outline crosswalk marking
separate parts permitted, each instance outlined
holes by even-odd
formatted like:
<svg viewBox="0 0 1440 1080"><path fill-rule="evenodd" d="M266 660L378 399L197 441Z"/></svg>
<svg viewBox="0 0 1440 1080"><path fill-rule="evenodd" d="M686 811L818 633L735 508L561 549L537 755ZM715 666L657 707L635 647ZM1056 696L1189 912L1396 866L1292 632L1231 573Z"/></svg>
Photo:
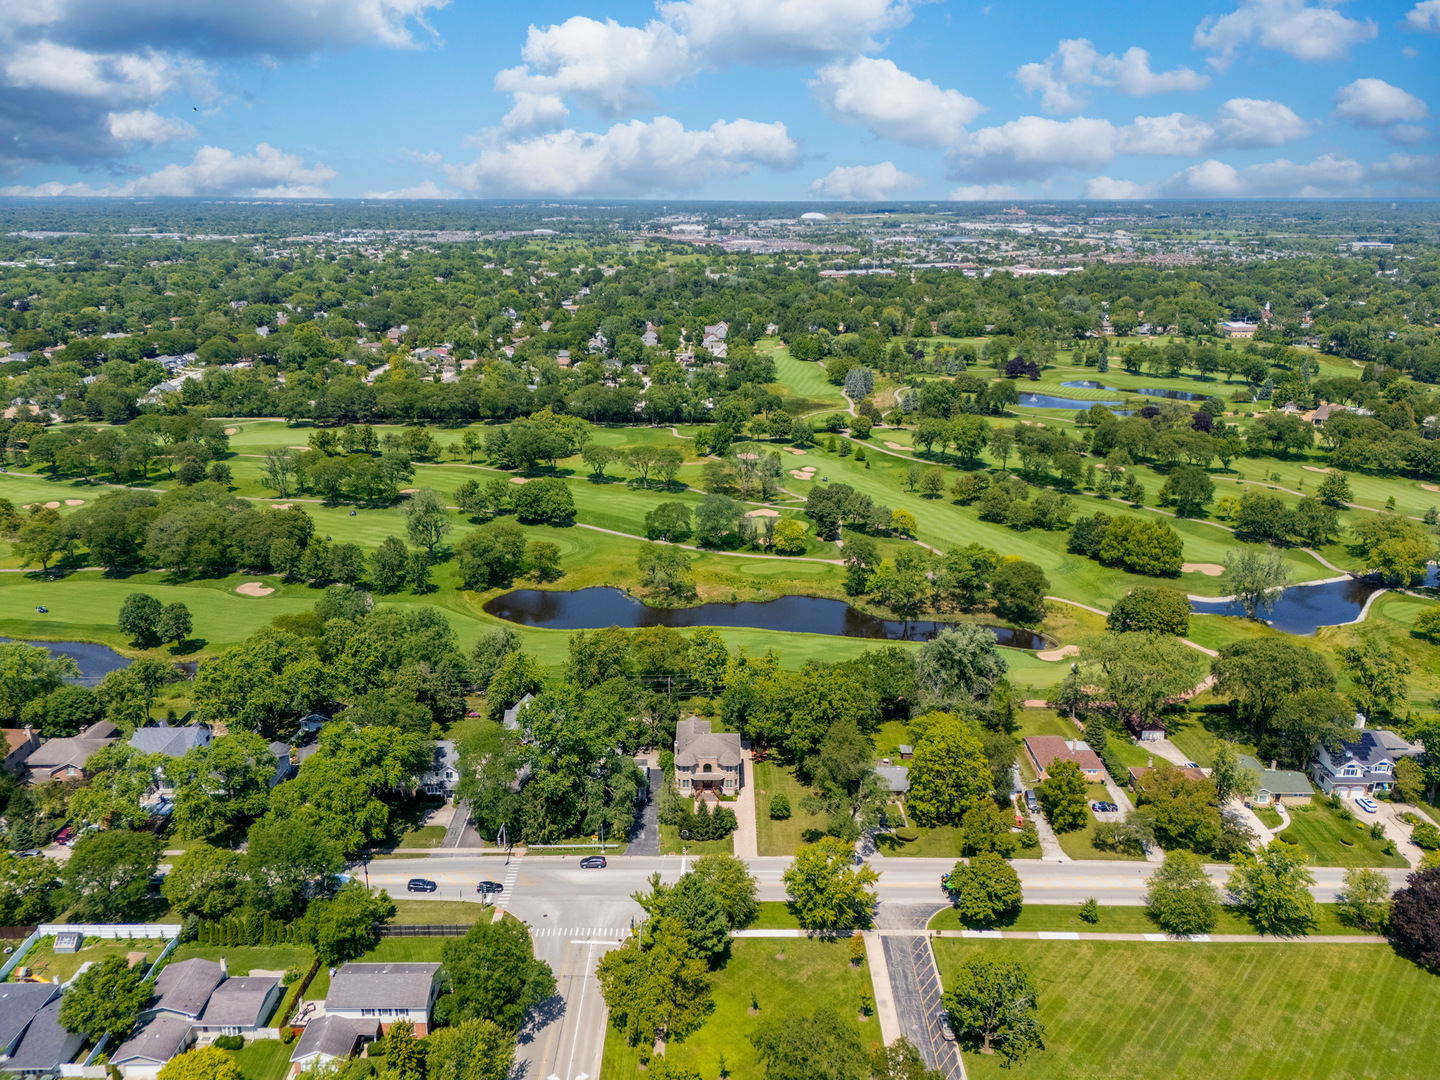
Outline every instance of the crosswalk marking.
<svg viewBox="0 0 1440 1080"><path fill-rule="evenodd" d="M629 932L629 927L607 928L581 927L546 927L531 927L532 936L539 937L560 937L593 938L611 940L625 937Z"/></svg>
<svg viewBox="0 0 1440 1080"><path fill-rule="evenodd" d="M513 893L524 855L512 858L506 870L505 876L502 882L504 889L494 901L495 906L499 908L507 908Z"/></svg>

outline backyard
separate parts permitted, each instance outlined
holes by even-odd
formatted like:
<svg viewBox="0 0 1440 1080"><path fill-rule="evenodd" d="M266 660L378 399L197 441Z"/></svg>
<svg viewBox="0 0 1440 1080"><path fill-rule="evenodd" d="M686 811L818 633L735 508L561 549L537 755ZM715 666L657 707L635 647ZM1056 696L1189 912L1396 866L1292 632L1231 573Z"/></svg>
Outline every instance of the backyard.
<svg viewBox="0 0 1440 1080"><path fill-rule="evenodd" d="M40 938L25 956L20 967L28 968L32 975L53 982L66 982L87 962L100 962L112 956L129 957L133 954L139 954L147 965L155 961L167 943L164 939L134 940L108 940L93 938L85 938L78 952L61 954L54 951L54 937ZM12 971L11 980L16 977Z"/></svg>

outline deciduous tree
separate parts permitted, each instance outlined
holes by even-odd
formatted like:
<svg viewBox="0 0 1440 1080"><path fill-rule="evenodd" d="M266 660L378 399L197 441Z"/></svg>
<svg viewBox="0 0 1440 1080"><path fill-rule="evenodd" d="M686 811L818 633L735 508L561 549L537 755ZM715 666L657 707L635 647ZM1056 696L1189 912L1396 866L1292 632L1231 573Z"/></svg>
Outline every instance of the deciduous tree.
<svg viewBox="0 0 1440 1080"><path fill-rule="evenodd" d="M1037 992L1029 968L1020 961L979 953L969 957L956 972L952 987L944 993L943 1002L959 1037L979 1044L983 1053L997 1052L1007 1064L1019 1063L1043 1043L1044 1027L1039 1017Z"/></svg>
<svg viewBox="0 0 1440 1080"><path fill-rule="evenodd" d="M875 902L875 894L868 889L878 880L878 873L867 864L854 865L854 845L826 836L816 843L802 846L783 876L790 905L804 929L848 929L867 923Z"/></svg>

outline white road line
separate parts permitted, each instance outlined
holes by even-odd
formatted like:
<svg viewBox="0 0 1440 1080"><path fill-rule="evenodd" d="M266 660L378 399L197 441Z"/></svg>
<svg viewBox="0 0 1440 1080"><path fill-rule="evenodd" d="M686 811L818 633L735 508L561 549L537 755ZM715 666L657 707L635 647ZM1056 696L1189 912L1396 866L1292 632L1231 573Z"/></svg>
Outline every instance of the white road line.
<svg viewBox="0 0 1440 1080"><path fill-rule="evenodd" d="M569 1063L567 1067L567 1075L572 1074L577 1051L586 993L590 976L590 958L591 954L587 954L585 965L582 971L582 990L579 1003L576 1012L575 1034L572 1043L572 1050Z"/></svg>

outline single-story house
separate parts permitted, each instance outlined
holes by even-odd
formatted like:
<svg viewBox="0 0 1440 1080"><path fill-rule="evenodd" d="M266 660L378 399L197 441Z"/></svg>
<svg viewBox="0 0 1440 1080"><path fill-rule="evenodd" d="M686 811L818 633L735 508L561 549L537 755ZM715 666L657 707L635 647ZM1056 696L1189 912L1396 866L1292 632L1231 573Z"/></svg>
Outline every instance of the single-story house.
<svg viewBox="0 0 1440 1080"><path fill-rule="evenodd" d="M31 752L25 762L27 783L31 785L41 784L54 780L82 779L85 775L84 765L95 752L118 741L119 729L108 721L97 721L74 736L46 740Z"/></svg>
<svg viewBox="0 0 1440 1080"><path fill-rule="evenodd" d="M311 1021L306 1025L290 1059L294 1075L299 1076L301 1072L312 1067L351 1057L364 1045L381 1038L381 1023L375 1018L355 1019L328 1013Z"/></svg>
<svg viewBox="0 0 1440 1080"><path fill-rule="evenodd" d="M711 722L694 716L678 723L674 748L674 766L681 794L687 796L699 791L715 791L730 795L737 794L742 784L743 755L740 735L736 733L716 733L711 731Z"/></svg>
<svg viewBox="0 0 1440 1080"><path fill-rule="evenodd" d="M4 756L0 763L0 769L14 776L20 776L26 769L26 761L34 751L40 747L41 739L32 727L28 726L18 729L0 729L0 733L4 738Z"/></svg>
<svg viewBox="0 0 1440 1080"><path fill-rule="evenodd" d="M168 1062L189 1048L195 1036L192 1019L170 1013L163 1013L150 1018L125 1042L116 1049L110 1060L126 1080L153 1080Z"/></svg>
<svg viewBox="0 0 1440 1080"><path fill-rule="evenodd" d="M906 766L882 765L875 769L875 773L879 776L891 795L902 797L909 793L910 783L908 775L909 770Z"/></svg>
<svg viewBox="0 0 1440 1080"><path fill-rule="evenodd" d="M54 983L0 983L0 1062L12 1053L35 1015L53 998L59 995L59 987Z"/></svg>
<svg viewBox="0 0 1440 1080"><path fill-rule="evenodd" d="M196 723L183 727L174 727L163 721L157 725L136 729L128 744L146 754L161 754L170 758L180 758L193 749L210 745L212 732L208 725Z"/></svg>
<svg viewBox="0 0 1440 1080"><path fill-rule="evenodd" d="M213 993L226 980L227 970L224 959L218 962L196 958L167 965L155 979L155 996L141 1015L171 1014L194 1022L202 1015Z"/></svg>
<svg viewBox="0 0 1440 1080"><path fill-rule="evenodd" d="M48 1080L58 1075L62 1066L71 1063L84 1044L84 1036L69 1032L61 1025L59 1017L62 1001L57 984L48 984L47 989L54 995L31 1016L18 1038L10 1044L8 1054L0 1049L0 1072L36 1080ZM0 1027L6 1024L7 1018L1 1014ZM4 1000L4 987L0 987L0 1002ZM0 1014L6 1012L5 1006L0 1004ZM29 984L39 986L47 984Z"/></svg>
<svg viewBox="0 0 1440 1080"><path fill-rule="evenodd" d="M1277 802L1287 805L1301 805L1310 803L1314 790L1309 778L1301 771L1276 769L1274 760L1267 770L1258 760L1248 755L1241 755L1238 762L1241 766L1255 771L1260 777L1258 788L1254 801L1257 805L1267 805Z"/></svg>
<svg viewBox="0 0 1440 1080"><path fill-rule="evenodd" d="M913 745L903 744L899 744L898 751L900 759L907 761L912 759L914 750Z"/></svg>
<svg viewBox="0 0 1440 1080"><path fill-rule="evenodd" d="M1141 786L1140 782L1145 775L1154 771L1154 767L1130 767L1128 771L1128 785L1131 791L1138 791ZM1189 780L1200 781L1208 779L1207 774L1200 768L1186 766L1174 768Z"/></svg>
<svg viewBox="0 0 1440 1080"><path fill-rule="evenodd" d="M298 770L298 766L291 758L292 751L290 746L283 742L277 741L271 743L268 748L275 758L276 764L274 773L268 781L268 786L272 789L295 775Z"/></svg>
<svg viewBox="0 0 1440 1080"><path fill-rule="evenodd" d="M410 1020L418 1038L428 1034L431 1012L439 991L441 965L437 963L352 963L344 965L332 978L325 1002L325 1014L357 1020L377 1019L386 1032L395 1021Z"/></svg>
<svg viewBox="0 0 1440 1080"><path fill-rule="evenodd" d="M1057 761L1066 760L1074 762L1079 767L1087 782L1102 783L1105 773L1105 766L1097 754L1082 740L1068 740L1059 736L1031 736L1024 739L1025 750L1041 781L1048 779L1048 770Z"/></svg>
<svg viewBox="0 0 1440 1080"><path fill-rule="evenodd" d="M235 1035L252 1032L264 1025L279 1005L284 994L284 989L279 978L271 976L250 976L225 979L212 993L195 1025L197 1031L215 1032L221 1035Z"/></svg>

